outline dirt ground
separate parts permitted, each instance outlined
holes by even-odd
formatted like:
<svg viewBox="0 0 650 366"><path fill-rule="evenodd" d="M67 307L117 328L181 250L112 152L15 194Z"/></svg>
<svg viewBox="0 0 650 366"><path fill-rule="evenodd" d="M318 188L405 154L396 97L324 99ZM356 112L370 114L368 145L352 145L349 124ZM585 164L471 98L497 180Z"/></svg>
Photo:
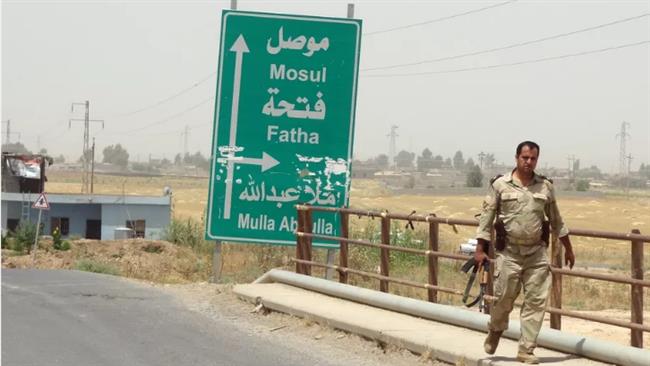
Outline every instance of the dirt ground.
<svg viewBox="0 0 650 366"><path fill-rule="evenodd" d="M71 241L71 249L67 251L53 250L51 240L44 239L39 241L39 249L37 249L34 263L31 255L17 255L13 251L2 249L2 268L76 269L81 264L101 266L100 270L112 271L117 274L127 277L166 283L188 283L207 279L211 269L211 263L207 263L206 259L196 255L191 249L172 244L168 242L139 239L102 241L84 239Z"/></svg>
<svg viewBox="0 0 650 366"><path fill-rule="evenodd" d="M252 335L263 338L280 337L286 340L285 344L300 350L309 349L315 352L325 352L328 357L341 364L367 366L445 365L442 363L433 361L424 356L414 354L407 350L369 340L356 335L330 328L308 319L303 319L276 312L270 312L265 309L255 310L255 305L239 299L232 292L232 286L203 283L179 285L154 285L173 295L189 309L201 313L209 318L226 320Z"/></svg>

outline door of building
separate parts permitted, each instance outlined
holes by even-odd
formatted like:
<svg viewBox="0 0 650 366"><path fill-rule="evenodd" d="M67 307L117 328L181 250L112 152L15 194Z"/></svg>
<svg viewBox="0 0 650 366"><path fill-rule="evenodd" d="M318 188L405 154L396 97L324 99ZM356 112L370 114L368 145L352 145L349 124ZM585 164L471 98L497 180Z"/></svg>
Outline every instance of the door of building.
<svg viewBox="0 0 650 366"><path fill-rule="evenodd" d="M87 220L86 223L86 233L85 237L88 239L101 239L101 220Z"/></svg>

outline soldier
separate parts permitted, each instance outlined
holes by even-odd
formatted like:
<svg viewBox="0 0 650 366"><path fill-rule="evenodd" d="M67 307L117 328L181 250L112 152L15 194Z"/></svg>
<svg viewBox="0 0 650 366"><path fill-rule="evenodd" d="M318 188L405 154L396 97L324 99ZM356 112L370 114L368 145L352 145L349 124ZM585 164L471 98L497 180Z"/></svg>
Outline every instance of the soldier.
<svg viewBox="0 0 650 366"><path fill-rule="evenodd" d="M484 202L477 232L478 243L475 258L478 264L487 259L484 247L488 248L492 225L496 218L495 227L498 231L496 243L496 264L494 274L494 294L496 298L491 309L491 316L488 326L488 335L484 343L485 353L494 354L503 331L508 328L509 316L519 292L523 287L524 299L520 314L521 330L517 360L525 363L536 364L540 361L533 353L538 335L543 321L550 284L550 265L547 254L549 223L553 233L560 239L565 249L565 262L572 269L575 259L567 229L562 221L557 204L552 181L534 172L540 149L537 143L525 141L516 146L516 168L510 173L503 176L499 175L490 181L489 193Z"/></svg>

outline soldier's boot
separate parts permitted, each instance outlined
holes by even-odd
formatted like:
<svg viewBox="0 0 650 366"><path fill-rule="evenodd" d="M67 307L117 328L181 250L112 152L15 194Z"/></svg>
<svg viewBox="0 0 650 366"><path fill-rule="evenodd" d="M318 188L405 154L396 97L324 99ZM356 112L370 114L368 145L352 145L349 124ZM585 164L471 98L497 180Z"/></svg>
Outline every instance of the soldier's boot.
<svg viewBox="0 0 650 366"><path fill-rule="evenodd" d="M520 362L528 364L539 364L539 358L534 355L532 351L528 351L528 352L519 350L521 351L518 352L516 359Z"/></svg>
<svg viewBox="0 0 650 366"><path fill-rule="evenodd" d="M499 343L499 341L503 333L503 331L497 331L489 330L489 331L484 343L484 349L486 353L490 354L494 354L496 350Z"/></svg>

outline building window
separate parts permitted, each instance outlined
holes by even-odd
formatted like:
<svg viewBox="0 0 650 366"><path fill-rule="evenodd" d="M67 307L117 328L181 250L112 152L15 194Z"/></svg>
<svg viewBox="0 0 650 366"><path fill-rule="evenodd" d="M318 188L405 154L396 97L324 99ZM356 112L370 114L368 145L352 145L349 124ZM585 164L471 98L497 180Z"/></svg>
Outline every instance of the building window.
<svg viewBox="0 0 650 366"><path fill-rule="evenodd" d="M61 235L65 236L69 235L69 218L65 217L52 217L51 220L51 234L53 234L54 230L54 229L58 227Z"/></svg>
<svg viewBox="0 0 650 366"><path fill-rule="evenodd" d="M145 236L145 220L127 220L126 223L126 227L131 229L134 231L136 239L137 238L144 238Z"/></svg>

